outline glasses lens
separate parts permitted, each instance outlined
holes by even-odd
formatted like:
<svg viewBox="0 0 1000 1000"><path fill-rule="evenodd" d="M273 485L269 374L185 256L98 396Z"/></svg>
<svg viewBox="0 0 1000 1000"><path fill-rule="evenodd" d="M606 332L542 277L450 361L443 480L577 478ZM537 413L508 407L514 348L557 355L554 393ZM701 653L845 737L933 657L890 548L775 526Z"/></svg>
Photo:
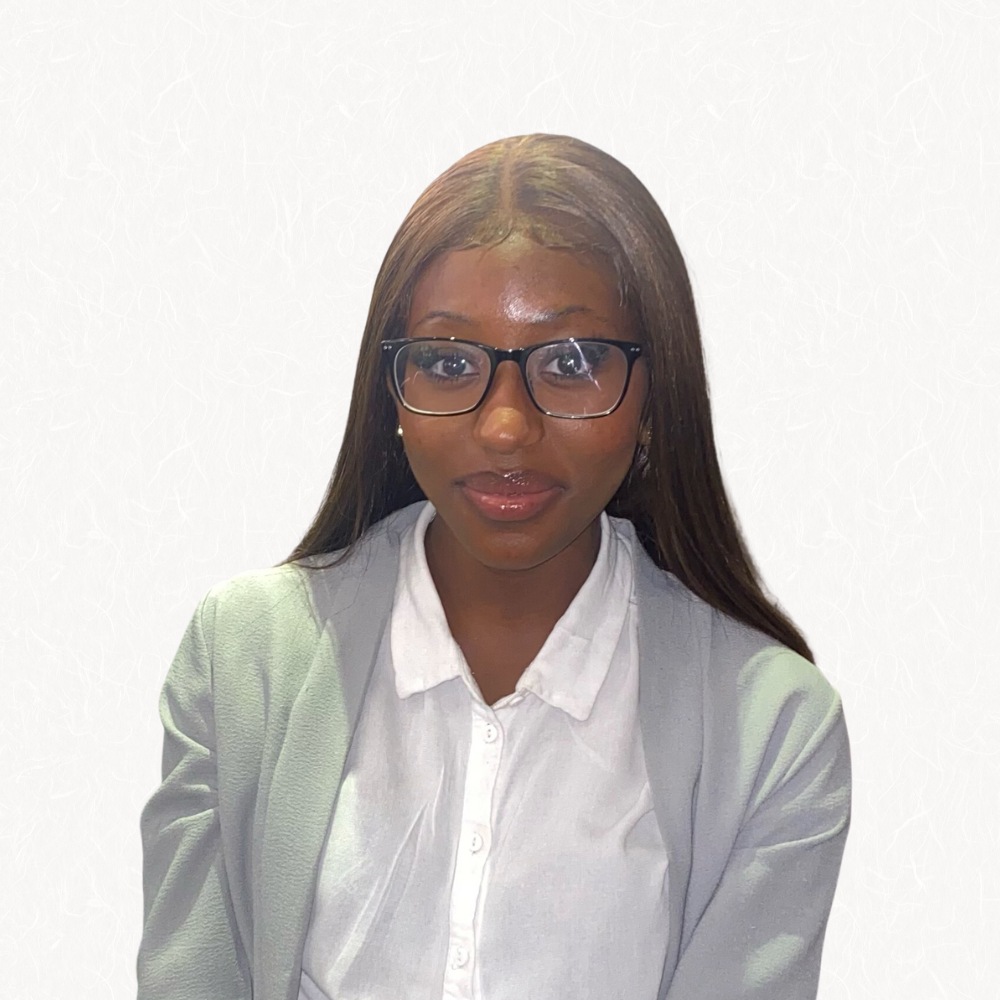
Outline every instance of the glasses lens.
<svg viewBox="0 0 1000 1000"><path fill-rule="evenodd" d="M623 349L610 344L587 341L575 341L544 346L535 350L529 355L527 369L529 385L537 404L552 415L574 417L604 414L618 405L624 390L628 369L627 355Z"/></svg>
<svg viewBox="0 0 1000 1000"><path fill-rule="evenodd" d="M395 366L395 378L400 394L406 405L425 413L442 415L462 412L478 405L489 379L490 357L479 348L466 344L459 344L445 340L430 340L404 345L396 355Z"/></svg>

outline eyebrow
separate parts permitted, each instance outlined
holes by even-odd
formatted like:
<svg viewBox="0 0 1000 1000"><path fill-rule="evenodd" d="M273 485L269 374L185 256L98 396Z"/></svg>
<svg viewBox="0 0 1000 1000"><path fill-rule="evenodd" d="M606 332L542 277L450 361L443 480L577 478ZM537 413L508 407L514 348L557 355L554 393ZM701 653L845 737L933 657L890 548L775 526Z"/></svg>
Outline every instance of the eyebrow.
<svg viewBox="0 0 1000 1000"><path fill-rule="evenodd" d="M560 309L544 311L528 321L528 325L535 326L554 322L572 314L586 313L604 322L608 322L605 317L598 316L591 308L581 305L570 305ZM434 310L428 313L415 323L414 327L433 319L442 318L469 325L473 325L474 321L468 316L448 310Z"/></svg>

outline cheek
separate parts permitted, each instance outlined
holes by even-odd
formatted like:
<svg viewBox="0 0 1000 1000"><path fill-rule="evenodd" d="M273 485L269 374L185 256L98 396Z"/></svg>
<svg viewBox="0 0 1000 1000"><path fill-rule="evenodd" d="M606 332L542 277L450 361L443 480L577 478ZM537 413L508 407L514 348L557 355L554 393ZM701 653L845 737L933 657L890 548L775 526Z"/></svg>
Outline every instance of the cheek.
<svg viewBox="0 0 1000 1000"><path fill-rule="evenodd" d="M427 425L424 420L407 413L409 419L403 418L399 423L403 429L402 444L412 471L421 486L449 476L449 455L454 455L456 450L450 434L446 433L439 427Z"/></svg>
<svg viewBox="0 0 1000 1000"><path fill-rule="evenodd" d="M566 456L573 456L574 463L581 469L603 477L620 473L624 475L631 463L635 449L637 429L633 421L623 421L614 425L602 427L595 433L588 428L581 428L580 432L567 435L561 443L561 449Z"/></svg>

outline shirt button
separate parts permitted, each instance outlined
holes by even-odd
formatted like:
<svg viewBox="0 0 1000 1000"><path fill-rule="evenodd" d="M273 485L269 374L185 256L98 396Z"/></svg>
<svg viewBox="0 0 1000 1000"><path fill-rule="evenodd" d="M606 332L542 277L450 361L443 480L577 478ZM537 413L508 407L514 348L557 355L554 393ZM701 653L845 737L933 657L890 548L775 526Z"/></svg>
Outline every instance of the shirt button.
<svg viewBox="0 0 1000 1000"><path fill-rule="evenodd" d="M458 945L454 950L453 956L451 964L454 969L465 967L469 959L469 952L464 946Z"/></svg>
<svg viewBox="0 0 1000 1000"><path fill-rule="evenodd" d="M483 837L477 832L473 832L470 838L469 845L472 853L476 853L480 851L484 844Z"/></svg>
<svg viewBox="0 0 1000 1000"><path fill-rule="evenodd" d="M493 723L488 723L485 728L483 738L486 743L491 744L497 740L499 733L498 729Z"/></svg>

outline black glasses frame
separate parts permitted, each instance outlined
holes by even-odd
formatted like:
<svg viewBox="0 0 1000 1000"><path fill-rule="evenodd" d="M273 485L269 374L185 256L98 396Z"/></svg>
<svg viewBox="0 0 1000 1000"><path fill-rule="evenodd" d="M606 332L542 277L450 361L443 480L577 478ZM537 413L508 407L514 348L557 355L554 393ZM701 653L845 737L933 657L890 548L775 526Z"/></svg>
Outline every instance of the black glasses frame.
<svg viewBox="0 0 1000 1000"><path fill-rule="evenodd" d="M381 341L383 363L388 370L394 395L405 409L416 414L434 416L455 416L472 412L482 405L489 393L499 364L505 361L512 361L518 365L527 394L532 403L543 414L561 419L588 419L610 415L619 407L627 394L635 361L642 355L642 345L632 342L596 337L563 338L520 348L502 349L455 337L427 337L417 338L390 339ZM528 359L533 352L543 348L579 342L605 344L620 348L626 354L627 368L625 381L619 398L613 407L600 413L569 416L548 411L538 403L528 381L527 370ZM490 370L488 379L480 399L474 406L444 414L418 409L404 401L399 384L395 361L400 350L406 345L424 342L439 342L443 341L475 347L485 352L490 360Z"/></svg>

